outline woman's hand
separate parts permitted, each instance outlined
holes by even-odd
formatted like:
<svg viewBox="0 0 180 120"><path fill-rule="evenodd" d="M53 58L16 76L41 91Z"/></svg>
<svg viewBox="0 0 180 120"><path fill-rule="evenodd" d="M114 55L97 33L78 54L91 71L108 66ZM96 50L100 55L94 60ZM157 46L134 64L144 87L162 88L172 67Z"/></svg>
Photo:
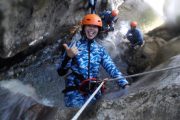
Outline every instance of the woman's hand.
<svg viewBox="0 0 180 120"><path fill-rule="evenodd" d="M66 45L68 44L63 44L63 46L65 49L67 53L67 56L71 58L72 58L78 54L78 50L76 46L74 45L70 48Z"/></svg>
<svg viewBox="0 0 180 120"><path fill-rule="evenodd" d="M125 85L124 89L128 89L130 86L129 85Z"/></svg>

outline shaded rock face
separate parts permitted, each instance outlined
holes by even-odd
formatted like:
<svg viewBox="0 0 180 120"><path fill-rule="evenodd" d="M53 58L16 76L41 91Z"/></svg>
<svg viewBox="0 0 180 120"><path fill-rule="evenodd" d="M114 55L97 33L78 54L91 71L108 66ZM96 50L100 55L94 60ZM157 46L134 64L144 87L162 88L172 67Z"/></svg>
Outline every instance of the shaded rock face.
<svg viewBox="0 0 180 120"><path fill-rule="evenodd" d="M155 65L160 64L160 63L165 61L169 58L174 56L180 54L180 47L179 49L180 41L180 36L176 36L178 37L175 37L168 42L166 43L168 44L166 44L160 48L161 49L157 52L157 56L155 60L156 61Z"/></svg>
<svg viewBox="0 0 180 120"><path fill-rule="evenodd" d="M80 1L70 1L64 0L60 1L54 0L37 0L39 1L34 0L30 0L26 1L26 0L21 1L17 0L13 1L9 0L1 0L0 3L0 26L0 31L5 30L3 35L3 32L1 32L1 52L1 57L10 57L28 47L31 42L35 40L40 41L44 39L44 37L54 36L54 34L61 33L59 32L64 33L65 28L67 29L69 25L72 25L78 23L84 13L84 11L80 11L77 13L75 13L77 5L76 4ZM3 18L1 17L4 16Z"/></svg>
<svg viewBox="0 0 180 120"><path fill-rule="evenodd" d="M177 25L176 27L170 26L172 27L168 26L161 26L147 33L149 36L154 37L158 37L164 39L165 41L169 41L175 37L177 37L179 34L179 29L180 29Z"/></svg>
<svg viewBox="0 0 180 120"><path fill-rule="evenodd" d="M2 54L3 48L3 41L4 29L1 24L4 17L2 12L0 10L0 54Z"/></svg>
<svg viewBox="0 0 180 120"><path fill-rule="evenodd" d="M73 25L78 24L84 14L89 12L83 9L82 1L80 0L75 1L71 0L64 0L60 1L54 0L13 0L15 1L9 0L0 0L0 12L4 18L0 17L0 30L3 31L0 36L1 40L0 39L1 51L0 56L4 58L13 56L19 52L24 50L24 49L28 48L33 41L42 41L48 37L56 36L56 39L61 34L69 32L68 29ZM134 20L134 18L142 23L145 21L140 21L142 17L145 19L150 19L142 12L151 10L147 4L140 0L135 1L128 0L126 5L121 7L127 12L120 11L119 20ZM123 2L122 0L110 1L112 5L103 0L97 3L97 13L101 8L104 4L108 9L115 9ZM133 16L128 16L126 15L134 11ZM49 42L51 42L55 39L48 39ZM142 11L140 6L144 6ZM156 16L152 14L153 18Z"/></svg>

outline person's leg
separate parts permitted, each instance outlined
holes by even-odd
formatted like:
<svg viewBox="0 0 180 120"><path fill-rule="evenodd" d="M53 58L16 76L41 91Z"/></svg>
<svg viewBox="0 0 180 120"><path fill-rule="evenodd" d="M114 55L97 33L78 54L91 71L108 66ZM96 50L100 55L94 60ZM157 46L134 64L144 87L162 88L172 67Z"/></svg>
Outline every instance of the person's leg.
<svg viewBox="0 0 180 120"><path fill-rule="evenodd" d="M89 5L88 5L90 9L91 14L95 13L95 0L89 0Z"/></svg>
<svg viewBox="0 0 180 120"><path fill-rule="evenodd" d="M77 5L77 10L81 10L82 9L86 10L87 9L89 2L88 4L88 0L82 0L78 2Z"/></svg>
<svg viewBox="0 0 180 120"><path fill-rule="evenodd" d="M85 103L85 99L83 95L78 91L77 90L75 91L67 92L64 96L65 106L68 107L75 107L79 108L80 107Z"/></svg>
<svg viewBox="0 0 180 120"><path fill-rule="evenodd" d="M91 9L91 13L94 14L96 13L95 8L95 6L92 6Z"/></svg>
<svg viewBox="0 0 180 120"><path fill-rule="evenodd" d="M101 0L101 11L107 10L106 9L108 5L108 0Z"/></svg>
<svg viewBox="0 0 180 120"><path fill-rule="evenodd" d="M108 32L109 28L109 25L107 23L103 22L102 30L105 32Z"/></svg>
<svg viewBox="0 0 180 120"><path fill-rule="evenodd" d="M93 11L92 11L95 15L96 11L96 6L97 0L94 0L94 5L92 7Z"/></svg>
<svg viewBox="0 0 180 120"><path fill-rule="evenodd" d="M100 99L102 95L101 91L98 91L96 95L94 95L96 96L92 98L89 104L90 105L92 105L96 103L98 99ZM93 93L95 91L93 91L91 92L83 98L85 98L85 101L87 101Z"/></svg>

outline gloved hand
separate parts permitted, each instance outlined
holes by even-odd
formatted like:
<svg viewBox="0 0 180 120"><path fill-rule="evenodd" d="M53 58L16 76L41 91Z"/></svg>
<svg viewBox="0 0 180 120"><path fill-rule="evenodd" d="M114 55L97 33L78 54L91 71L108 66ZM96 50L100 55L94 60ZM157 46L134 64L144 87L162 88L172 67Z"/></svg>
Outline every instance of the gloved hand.
<svg viewBox="0 0 180 120"><path fill-rule="evenodd" d="M129 85L125 85L123 89L121 90L122 94L123 95L127 95L129 93L128 88L129 90Z"/></svg>
<svg viewBox="0 0 180 120"><path fill-rule="evenodd" d="M128 89L129 87L128 83L127 85L125 85L124 89Z"/></svg>
<svg viewBox="0 0 180 120"><path fill-rule="evenodd" d="M115 28L111 27L110 26L109 31L114 31L114 29Z"/></svg>
<svg viewBox="0 0 180 120"><path fill-rule="evenodd" d="M59 64L55 64L56 71L59 67Z"/></svg>
<svg viewBox="0 0 180 120"><path fill-rule="evenodd" d="M75 57L78 53L79 52L78 49L75 44L70 48L66 45L68 44L63 44L63 46L65 49L67 53L67 56L71 58Z"/></svg>

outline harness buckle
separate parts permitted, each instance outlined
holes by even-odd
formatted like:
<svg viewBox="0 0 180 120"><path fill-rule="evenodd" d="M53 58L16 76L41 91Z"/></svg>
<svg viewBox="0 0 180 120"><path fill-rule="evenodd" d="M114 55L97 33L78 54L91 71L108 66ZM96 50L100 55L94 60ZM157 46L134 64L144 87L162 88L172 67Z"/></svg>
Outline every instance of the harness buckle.
<svg viewBox="0 0 180 120"><path fill-rule="evenodd" d="M89 93L94 92L99 85L100 85L101 81L100 81L95 78L92 78L82 81L79 87L79 91L82 92L83 95L87 95ZM104 84L101 90L101 92L104 92L104 87L105 89Z"/></svg>

